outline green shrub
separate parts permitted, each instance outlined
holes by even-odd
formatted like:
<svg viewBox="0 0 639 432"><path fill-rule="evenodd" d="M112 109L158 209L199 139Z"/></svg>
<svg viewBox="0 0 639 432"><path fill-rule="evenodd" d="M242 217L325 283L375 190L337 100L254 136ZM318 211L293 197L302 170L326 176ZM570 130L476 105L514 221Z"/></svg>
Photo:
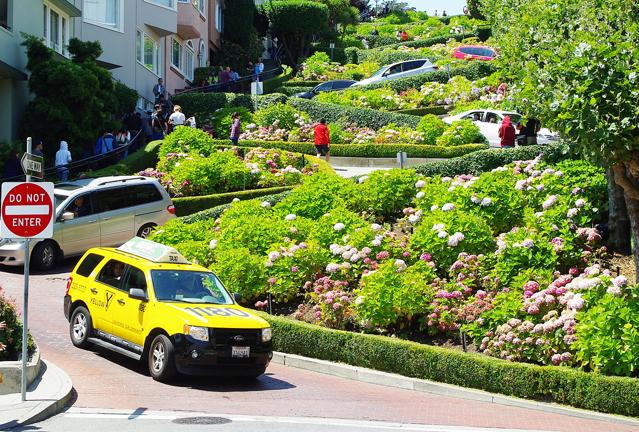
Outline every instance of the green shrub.
<svg viewBox="0 0 639 432"><path fill-rule="evenodd" d="M197 212L205 211L220 205L232 202L235 198L243 200L266 196L278 193L292 189L294 186L284 186L278 187L260 189L244 190L239 191L200 196L182 197L175 197L172 199L176 209L176 214L179 216L191 215Z"/></svg>
<svg viewBox="0 0 639 432"><path fill-rule="evenodd" d="M240 107L244 107L251 110L253 106L250 96L232 93L218 93L184 92L172 96L172 103L181 106L184 113L187 117L194 116L199 120L207 117L217 110L229 106Z"/></svg>
<svg viewBox="0 0 639 432"><path fill-rule="evenodd" d="M424 145L398 144L330 144L331 155L337 157L358 157L381 158L395 158L398 151L403 151L407 153L409 158L454 158L471 153L486 149L488 147L484 144L471 144L454 147L448 147ZM283 141L257 141L243 140L239 142L240 147L250 147L275 148L310 155L315 155L316 151L313 143L307 142L302 143ZM228 140L213 140L214 145L223 148L228 148L229 144Z"/></svg>
<svg viewBox="0 0 639 432"><path fill-rule="evenodd" d="M212 114L209 119L217 137L223 137L230 136L231 127L233 122L232 116L236 111L240 116L241 124L245 125L253 122L253 116L250 110L243 107L227 107L219 109Z"/></svg>
<svg viewBox="0 0 639 432"><path fill-rule="evenodd" d="M214 219L201 220L190 224L185 223L181 218L176 218L168 221L165 225L154 231L150 237L151 240L170 246L175 246L179 244L190 242L209 242L213 237Z"/></svg>
<svg viewBox="0 0 639 432"><path fill-rule="evenodd" d="M273 93L275 89L283 85L287 81L291 79L294 75L293 70L288 66L284 66L284 70L279 76L265 80L263 83L263 90L265 94Z"/></svg>
<svg viewBox="0 0 639 432"><path fill-rule="evenodd" d="M275 104L258 110L255 114L255 122L261 126L273 126L277 125L277 128L280 128L289 130L293 129L297 126L296 122L299 117L298 111L290 105L286 104Z"/></svg>
<svg viewBox="0 0 639 432"><path fill-rule="evenodd" d="M279 103L287 103L288 97L286 94L274 92L269 94L261 95L258 98L258 109L268 107L272 105L275 105Z"/></svg>
<svg viewBox="0 0 639 432"><path fill-rule="evenodd" d="M283 86L276 89L275 90L275 91L285 95L288 96L293 96L299 93L302 93L310 91L315 87L309 86Z"/></svg>
<svg viewBox="0 0 639 432"><path fill-rule="evenodd" d="M147 168L156 166L158 159L158 153L162 143L162 141L159 140L155 141L151 141L142 148L132 153L120 162L105 168L86 173L90 177L102 177L109 176L132 175Z"/></svg>
<svg viewBox="0 0 639 432"><path fill-rule="evenodd" d="M294 87L307 86L314 87L318 85L323 83L323 81L315 80L311 80L305 79L303 80L297 79L295 80L291 80L286 82L282 84L282 87Z"/></svg>
<svg viewBox="0 0 639 432"><path fill-rule="evenodd" d="M550 163L556 162L567 157L567 146L560 144L553 144L549 145L542 145L518 147L511 149L491 149L478 151L470 154L444 161L433 162L412 167L419 173L427 177L439 175L452 177L456 175L467 174L479 175L479 174L510 163L517 160L529 160L533 159L540 154L544 154L544 160Z"/></svg>
<svg viewBox="0 0 639 432"><path fill-rule="evenodd" d="M381 170L372 172L358 187L362 196L364 208L360 209L385 218L389 218L400 214L402 209L408 206L416 194L415 185L418 179L416 173L412 170L396 170Z"/></svg>
<svg viewBox="0 0 639 432"><path fill-rule="evenodd" d="M231 152L217 152L205 157L193 154L189 157L181 160L179 164L175 164L170 176L174 185L180 185L184 195L193 196L209 195L218 192L224 192L242 189L246 187L250 188L255 180L252 176L248 167Z"/></svg>
<svg viewBox="0 0 639 432"><path fill-rule="evenodd" d="M477 354L434 346L430 346L388 337L361 334L329 329L286 318L262 314L272 325L274 349L281 352L295 354L398 374L530 399L570 405L580 408L631 416L639 416L639 384L635 378L610 377L561 367L540 366L510 362Z"/></svg>
<svg viewBox="0 0 639 432"><path fill-rule="evenodd" d="M415 128L418 124L420 119L416 116L383 112L371 109L350 107L332 104L321 103L316 101L297 98L292 98L289 103L299 110L307 112L313 120L318 121L323 118L329 123L343 121L364 127L368 127L377 130L385 126L390 123L409 126Z"/></svg>
<svg viewBox="0 0 639 432"><path fill-rule="evenodd" d="M438 116L448 114L448 106L441 106L434 106L418 108L410 109L405 109L396 111L396 113L412 115L419 116L424 116L430 114Z"/></svg>
<svg viewBox="0 0 639 432"><path fill-rule="evenodd" d="M165 159L168 153L187 153L192 152L198 154L208 155L214 150L212 146L213 141L210 135L202 130L188 127L177 127L174 131L165 137L159 149L159 159Z"/></svg>
<svg viewBox="0 0 639 432"><path fill-rule="evenodd" d="M2 289L0 289L0 321L3 325L0 329L0 345L3 349L0 349L0 361L13 361L18 360L22 347L22 323L16 311L14 302L6 297ZM28 353L34 353L35 345L30 334L28 336Z"/></svg>
<svg viewBox="0 0 639 432"><path fill-rule="evenodd" d="M215 207L200 211L196 213L187 215L174 220L186 225L191 225L196 226L200 223L209 223L220 217L225 211L231 207L231 203L214 206ZM291 192L287 190L287 191L270 195L261 196L260 199L263 202L268 202L273 206L285 198ZM243 191L241 192L236 192L235 194L249 193L254 191ZM259 192L260 190L254 192Z"/></svg>
<svg viewBox="0 0 639 432"><path fill-rule="evenodd" d="M445 271L456 261L459 254L463 252L470 254L484 254L490 252L494 249L494 241L490 227L482 217L476 215L468 214L458 210L442 211L452 204L448 203L439 210L427 213L423 215L410 240L410 246L416 256L426 253L431 254L439 269Z"/></svg>
<svg viewBox="0 0 639 432"><path fill-rule="evenodd" d="M216 261L212 264L211 269L224 283L227 289L232 292L241 294L243 303L249 303L262 295L266 292L266 281L264 263L264 258L248 249L243 247L229 247L231 248L215 249Z"/></svg>
<svg viewBox="0 0 639 432"><path fill-rule="evenodd" d="M471 143L486 143L486 138L481 132L478 126L477 126L470 120L459 120L454 122L445 130L443 134L436 139L436 144L443 146L456 146Z"/></svg>
<svg viewBox="0 0 639 432"><path fill-rule="evenodd" d="M423 116L418 125L416 129L424 135L424 144L435 145L438 138L442 136L449 126L434 114L428 114Z"/></svg>

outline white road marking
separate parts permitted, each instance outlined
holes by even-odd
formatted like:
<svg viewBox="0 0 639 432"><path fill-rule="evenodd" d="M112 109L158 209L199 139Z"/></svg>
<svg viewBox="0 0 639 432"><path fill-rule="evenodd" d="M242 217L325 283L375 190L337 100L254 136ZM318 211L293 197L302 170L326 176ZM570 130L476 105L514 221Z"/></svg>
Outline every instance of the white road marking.
<svg viewBox="0 0 639 432"><path fill-rule="evenodd" d="M354 427L371 429L413 431L420 432L553 432L547 431L520 429L494 428L436 425L426 425L392 422L351 420L327 418L271 416L252 416L229 414L198 413L194 412L147 411L141 412L133 411L127 412L119 410L71 408L64 414L64 418L87 419L120 419L132 421L137 420L173 420L181 418L200 417L218 417L228 419L234 422L296 424L342 427Z"/></svg>

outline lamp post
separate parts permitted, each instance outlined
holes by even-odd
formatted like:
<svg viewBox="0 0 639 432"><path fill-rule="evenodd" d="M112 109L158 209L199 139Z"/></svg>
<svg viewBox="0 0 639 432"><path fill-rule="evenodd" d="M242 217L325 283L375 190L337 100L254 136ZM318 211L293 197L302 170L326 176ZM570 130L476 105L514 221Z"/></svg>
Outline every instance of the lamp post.
<svg viewBox="0 0 639 432"><path fill-rule="evenodd" d="M333 42L331 42L329 46L331 52L330 57L331 61L333 61L333 51L335 47L335 43Z"/></svg>

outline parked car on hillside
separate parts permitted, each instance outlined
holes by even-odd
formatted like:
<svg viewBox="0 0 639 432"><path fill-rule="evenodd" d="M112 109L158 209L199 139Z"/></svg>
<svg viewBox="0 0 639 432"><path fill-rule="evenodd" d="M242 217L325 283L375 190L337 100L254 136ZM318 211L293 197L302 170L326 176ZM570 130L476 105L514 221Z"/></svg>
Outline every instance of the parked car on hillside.
<svg viewBox="0 0 639 432"><path fill-rule="evenodd" d="M360 86L397 79L404 78L434 71L438 69L429 59L419 59L400 62L385 66L380 69L370 77L355 83L353 86Z"/></svg>
<svg viewBox="0 0 639 432"><path fill-rule="evenodd" d="M497 56L497 52L492 48L485 46L479 46L469 45L467 46L461 46L457 48L453 51L453 56L459 59L472 60L493 61Z"/></svg>
<svg viewBox="0 0 639 432"><path fill-rule="evenodd" d="M333 80L331 81L325 82L318 85L311 90L304 92L298 93L293 96L306 99L312 99L320 93L325 92L336 91L345 89L351 86L357 82L353 80Z"/></svg>
<svg viewBox="0 0 639 432"><path fill-rule="evenodd" d="M520 122L523 116L519 113L497 110L481 109L462 112L456 115L445 117L441 120L449 124L457 120L468 119L473 121L479 128L488 141L491 147L500 147L500 139L498 135L499 128L505 116L509 116L514 126ZM558 140L559 138L557 134L545 128L541 128L537 135L537 140L538 144L547 144Z"/></svg>
<svg viewBox="0 0 639 432"><path fill-rule="evenodd" d="M38 269L47 270L53 267L62 258L82 255L91 247L118 247L135 236L145 238L150 234L155 226L162 225L175 216L175 208L167 192L156 179L134 176L120 176L76 180L55 185L55 218L53 238L30 242L31 263ZM24 242L0 238L0 264L14 266L24 265Z"/></svg>

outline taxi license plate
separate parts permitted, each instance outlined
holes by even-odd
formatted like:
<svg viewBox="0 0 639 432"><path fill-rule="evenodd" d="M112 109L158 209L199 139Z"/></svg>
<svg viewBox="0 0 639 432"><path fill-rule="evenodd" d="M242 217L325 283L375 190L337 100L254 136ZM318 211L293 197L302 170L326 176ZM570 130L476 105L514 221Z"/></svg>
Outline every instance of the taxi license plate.
<svg viewBox="0 0 639 432"><path fill-rule="evenodd" d="M233 346L232 349L232 357L235 358L248 358L250 355L250 347L241 347Z"/></svg>

